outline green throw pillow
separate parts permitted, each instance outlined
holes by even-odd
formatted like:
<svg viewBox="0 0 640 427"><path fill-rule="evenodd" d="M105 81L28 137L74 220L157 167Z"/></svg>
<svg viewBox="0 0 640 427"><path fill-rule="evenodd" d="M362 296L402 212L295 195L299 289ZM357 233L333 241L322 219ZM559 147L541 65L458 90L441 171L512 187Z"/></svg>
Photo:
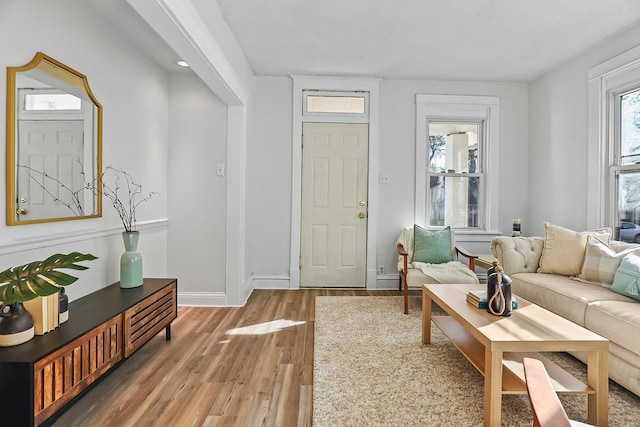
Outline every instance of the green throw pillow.
<svg viewBox="0 0 640 427"><path fill-rule="evenodd" d="M615 275L613 283L610 290L634 299L640 300L640 256L633 251L624 257Z"/></svg>
<svg viewBox="0 0 640 427"><path fill-rule="evenodd" d="M414 245L413 262L418 262L438 264L452 261L451 232L450 227L437 231L430 231L414 224Z"/></svg>

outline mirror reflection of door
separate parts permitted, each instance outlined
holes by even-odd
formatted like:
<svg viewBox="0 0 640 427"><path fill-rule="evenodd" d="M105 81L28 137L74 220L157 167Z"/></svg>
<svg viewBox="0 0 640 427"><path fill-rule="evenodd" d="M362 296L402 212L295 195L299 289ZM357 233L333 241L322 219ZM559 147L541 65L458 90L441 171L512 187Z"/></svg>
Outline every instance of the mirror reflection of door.
<svg viewBox="0 0 640 427"><path fill-rule="evenodd" d="M303 123L302 207L301 234L301 273L300 286L305 287L366 287L367 210L368 180L368 124L334 123Z"/></svg>
<svg viewBox="0 0 640 427"><path fill-rule="evenodd" d="M83 122L79 120L42 121L20 120L18 126L20 142L18 156L18 178L17 182L18 208L23 218L47 218L67 216L71 214L82 215L77 209L84 209L84 201L76 192L84 187L84 177L78 159L83 159Z"/></svg>
<svg viewBox="0 0 640 427"><path fill-rule="evenodd" d="M83 164L85 160L83 107L79 98L61 91L37 89L20 89L19 102L20 106L17 130L17 206L18 218L26 220L33 219L63 217L71 215L85 215L86 197L84 193L85 179L83 172Z"/></svg>

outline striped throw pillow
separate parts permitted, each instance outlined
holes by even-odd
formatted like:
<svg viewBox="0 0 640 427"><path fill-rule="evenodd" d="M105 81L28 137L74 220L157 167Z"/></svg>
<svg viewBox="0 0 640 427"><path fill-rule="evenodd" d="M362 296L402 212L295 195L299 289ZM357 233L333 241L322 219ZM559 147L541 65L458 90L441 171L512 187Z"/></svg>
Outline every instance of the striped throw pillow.
<svg viewBox="0 0 640 427"><path fill-rule="evenodd" d="M580 275L576 278L579 280L608 288L612 285L617 270L623 258L628 254L635 251L640 251L640 248L631 248L618 252L594 236L588 236L585 253L585 257Z"/></svg>

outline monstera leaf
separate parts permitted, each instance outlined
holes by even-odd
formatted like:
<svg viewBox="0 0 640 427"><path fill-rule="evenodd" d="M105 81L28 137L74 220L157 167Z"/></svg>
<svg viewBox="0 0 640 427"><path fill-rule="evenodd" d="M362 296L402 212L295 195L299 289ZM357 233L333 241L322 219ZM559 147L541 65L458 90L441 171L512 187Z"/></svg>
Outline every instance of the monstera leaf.
<svg viewBox="0 0 640 427"><path fill-rule="evenodd" d="M5 303L22 302L30 300L40 296L46 296L54 294L60 291L60 287L69 285L75 282L78 278L57 270L62 269L85 270L89 268L75 263L94 260L98 258L90 254L82 254L77 251L66 255L56 253L45 260L32 262L19 267L12 267L0 273L0 301Z"/></svg>

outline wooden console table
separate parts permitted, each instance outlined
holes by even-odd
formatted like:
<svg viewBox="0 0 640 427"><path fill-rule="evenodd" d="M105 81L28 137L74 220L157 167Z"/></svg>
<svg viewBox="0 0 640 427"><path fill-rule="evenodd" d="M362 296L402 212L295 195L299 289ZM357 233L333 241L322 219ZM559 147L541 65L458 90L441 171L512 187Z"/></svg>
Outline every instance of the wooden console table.
<svg viewBox="0 0 640 427"><path fill-rule="evenodd" d="M116 283L70 303L69 307L70 319L55 330L17 346L0 348L0 410L7 425L24 426L40 425L81 394L93 383L124 359L128 357L164 328L167 341L171 338L171 323L177 316L177 279L145 279L142 286L130 289L122 289Z"/></svg>

